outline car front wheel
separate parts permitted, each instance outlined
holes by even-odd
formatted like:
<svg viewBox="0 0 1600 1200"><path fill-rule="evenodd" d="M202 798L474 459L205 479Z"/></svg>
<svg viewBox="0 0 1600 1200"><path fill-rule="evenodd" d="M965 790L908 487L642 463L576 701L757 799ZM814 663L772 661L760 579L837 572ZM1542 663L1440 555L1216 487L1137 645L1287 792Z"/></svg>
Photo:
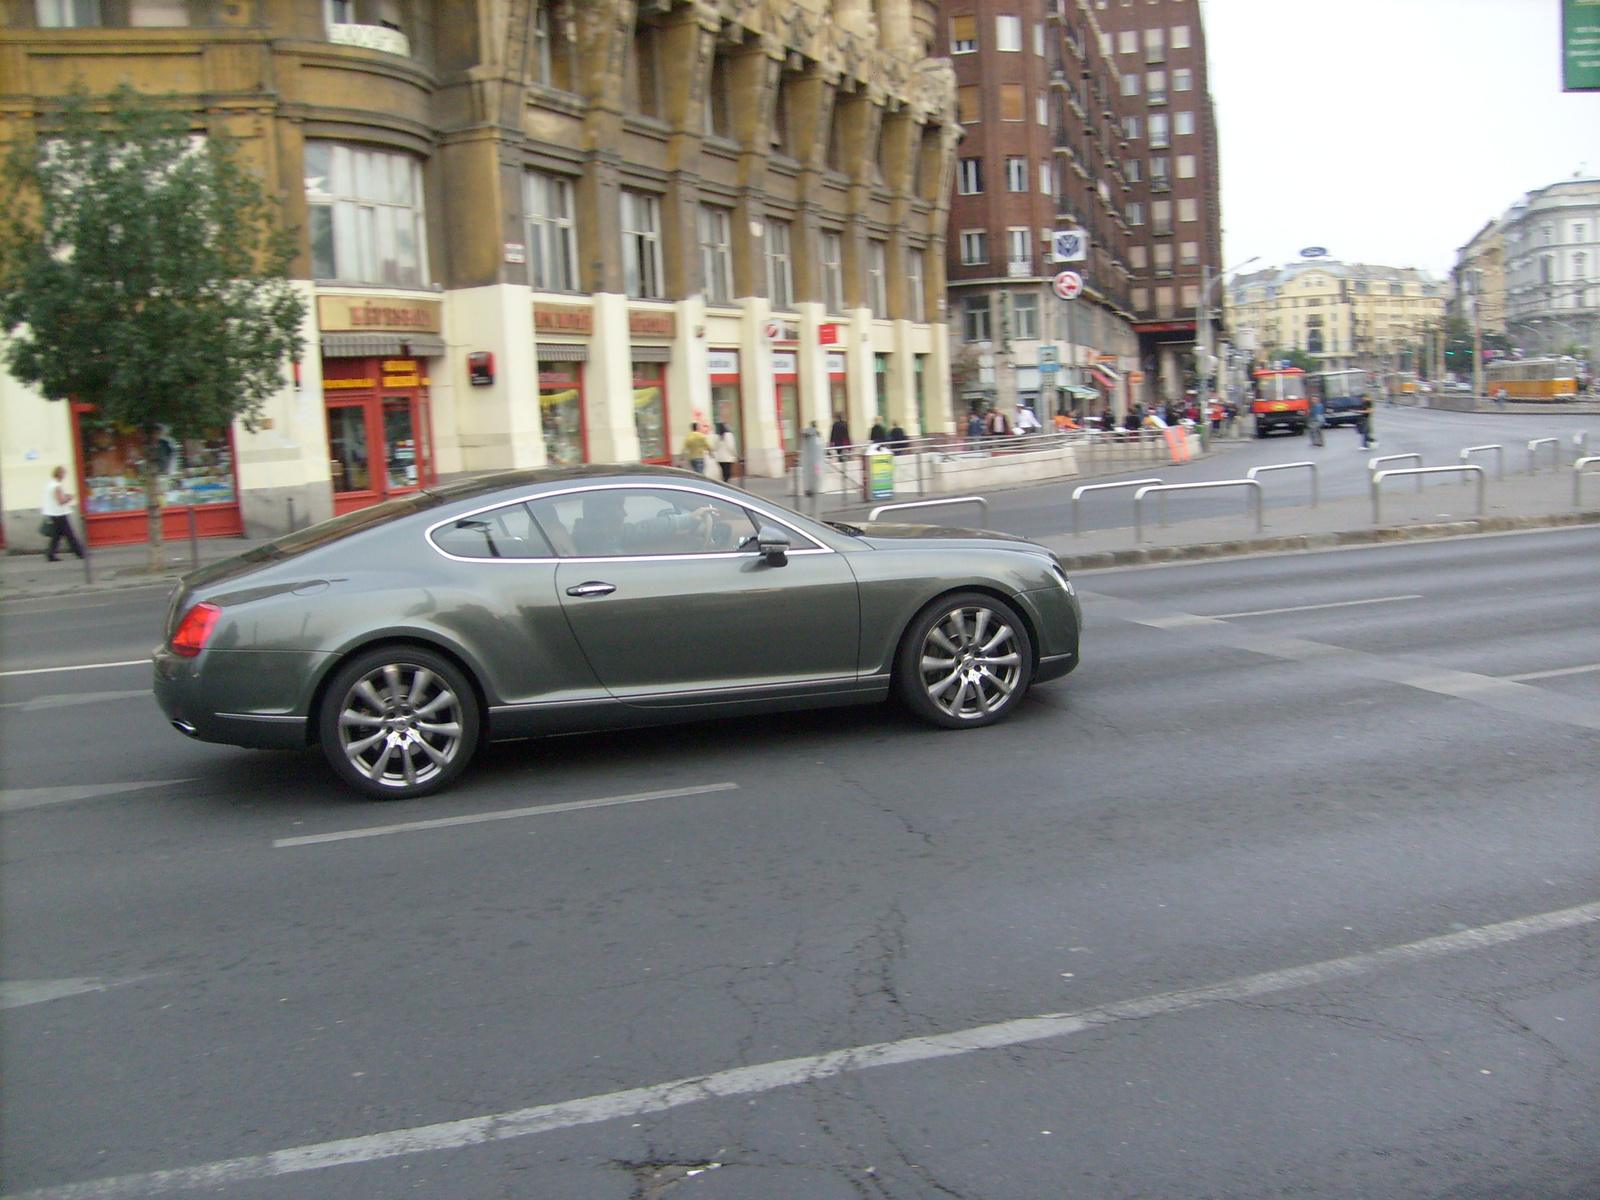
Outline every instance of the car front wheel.
<svg viewBox="0 0 1600 1200"><path fill-rule="evenodd" d="M902 643L897 675L900 693L913 712L929 722L949 729L988 725L1007 715L1025 696L1032 672L1032 646L1021 618L1010 605L982 593L961 593L945 597L925 610L910 626Z"/></svg>
<svg viewBox="0 0 1600 1200"><path fill-rule="evenodd" d="M344 666L330 684L320 715L319 732L323 752L342 781L373 798L387 800L420 797L446 787L460 774L475 751L480 722L476 695L458 668L436 653L406 644L367 651Z"/></svg>

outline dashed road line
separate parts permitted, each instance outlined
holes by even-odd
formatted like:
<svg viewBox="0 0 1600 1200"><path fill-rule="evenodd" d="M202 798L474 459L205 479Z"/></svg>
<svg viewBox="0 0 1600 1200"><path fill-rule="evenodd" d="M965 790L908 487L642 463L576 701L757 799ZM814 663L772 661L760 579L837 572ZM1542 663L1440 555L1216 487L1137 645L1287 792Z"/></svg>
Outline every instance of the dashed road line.
<svg viewBox="0 0 1600 1200"><path fill-rule="evenodd" d="M0 982L0 1009L14 1009L85 994L102 992L115 988L141 982L156 977L148 974L123 977L86 977L45 980L25 980Z"/></svg>
<svg viewBox="0 0 1600 1200"><path fill-rule="evenodd" d="M103 669L138 666L151 666L151 659L147 657L138 660L134 660L14 670L0 672L0 678Z"/></svg>
<svg viewBox="0 0 1600 1200"><path fill-rule="evenodd" d="M7 813L49 805L121 794L128 792L171 786L192 782L191 779L166 780L89 785L44 787L0 790L0 813Z"/></svg>
<svg viewBox="0 0 1600 1200"><path fill-rule="evenodd" d="M458 1120L291 1147L272 1152L159 1171L40 1188L0 1200L124 1200L462 1148L669 1110L694 1103L763 1093L860 1071L1018 1046L1124 1022L1163 1016L1222 1002L1244 1000L1366 975L1381 970L1515 942L1539 934L1600 922L1600 900L1586 904L1340 958L1253 975L1198 988L1158 994L1077 1012L1044 1015L725 1070L655 1085Z"/></svg>
<svg viewBox="0 0 1600 1200"><path fill-rule="evenodd" d="M1420 594L1402 595L1289 607L1219 614L1213 614L1211 619L1220 620L1306 612L1414 600L1425 598Z"/></svg>
<svg viewBox="0 0 1600 1200"><path fill-rule="evenodd" d="M135 690L86 693L53 694L34 697L26 701L17 701L0 704L0 709L12 709L26 712L76 706L81 704L112 701L140 697L153 697L153 691L148 687Z"/></svg>
<svg viewBox="0 0 1600 1200"><path fill-rule="evenodd" d="M285 848L430 830L505 820L638 803L653 800L737 790L739 785L732 782L708 784L587 800L525 807L448 817L277 839L272 844L273 848Z"/></svg>
<svg viewBox="0 0 1600 1200"><path fill-rule="evenodd" d="M1512 682L1523 682L1541 679L1561 677L1600 671L1600 662L1578 666L1530 672L1498 677L1504 680Z"/></svg>

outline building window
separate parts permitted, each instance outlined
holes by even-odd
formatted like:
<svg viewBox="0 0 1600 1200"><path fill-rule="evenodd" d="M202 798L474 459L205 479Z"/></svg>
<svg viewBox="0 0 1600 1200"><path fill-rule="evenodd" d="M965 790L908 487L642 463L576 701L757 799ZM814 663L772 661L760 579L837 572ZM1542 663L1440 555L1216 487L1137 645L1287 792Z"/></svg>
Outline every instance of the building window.
<svg viewBox="0 0 1600 1200"><path fill-rule="evenodd" d="M624 189L621 194L621 221L624 246L624 267L626 292L632 298L655 299L664 298L660 237L659 202L656 196Z"/></svg>
<svg viewBox="0 0 1600 1200"><path fill-rule="evenodd" d="M1053 165L1048 161L1041 161L1039 165L1039 190L1042 195L1053 195L1055 190Z"/></svg>
<svg viewBox="0 0 1600 1200"><path fill-rule="evenodd" d="M1018 122L1025 120L1025 97L1023 84L1001 84L999 89L1001 121Z"/></svg>
<svg viewBox="0 0 1600 1200"><path fill-rule="evenodd" d="M1168 116L1164 113L1152 113L1148 120L1149 143L1152 148L1166 148L1170 143L1168 129Z"/></svg>
<svg viewBox="0 0 1600 1200"><path fill-rule="evenodd" d="M1132 141L1139 140L1141 136L1141 118L1137 116L1125 116L1122 123L1124 140Z"/></svg>
<svg viewBox="0 0 1600 1200"><path fill-rule="evenodd" d="M1114 43L1113 34L1102 32L1099 39L1100 50L1103 57L1110 58L1114 52Z"/></svg>
<svg viewBox="0 0 1600 1200"><path fill-rule="evenodd" d="M1171 274L1173 259L1172 247L1170 243L1163 242L1155 244L1153 248L1154 264L1155 270L1159 273Z"/></svg>
<svg viewBox="0 0 1600 1200"><path fill-rule="evenodd" d="M1196 173L1196 159L1194 155L1179 155L1177 159L1177 178L1186 179L1194 178Z"/></svg>
<svg viewBox="0 0 1600 1200"><path fill-rule="evenodd" d="M128 11L128 26L133 27L182 27L190 24L187 0L131 0Z"/></svg>
<svg viewBox="0 0 1600 1200"><path fill-rule="evenodd" d="M1195 131L1194 113L1190 110L1174 113L1174 128L1177 135L1192 135Z"/></svg>
<svg viewBox="0 0 1600 1200"><path fill-rule="evenodd" d="M909 250L906 255L907 279L908 318L913 322L922 323L926 321L925 286L925 259L923 249Z"/></svg>
<svg viewBox="0 0 1600 1200"><path fill-rule="evenodd" d="M794 301L791 250L791 227L789 222L770 218L766 222L765 234L766 268L769 300L773 310L792 311Z"/></svg>
<svg viewBox="0 0 1600 1200"><path fill-rule="evenodd" d="M1170 45L1172 49L1187 49L1191 47L1190 27L1185 25L1171 27Z"/></svg>
<svg viewBox="0 0 1600 1200"><path fill-rule="evenodd" d="M1175 296L1173 287L1168 286L1155 288L1156 300L1156 307L1158 315L1168 317L1174 315Z"/></svg>
<svg viewBox="0 0 1600 1200"><path fill-rule="evenodd" d="M840 233L832 231L822 231L820 236L823 293L823 301L829 313L839 314L845 311L842 264L842 238Z"/></svg>
<svg viewBox="0 0 1600 1200"><path fill-rule="evenodd" d="M1130 247L1129 254L1129 265L1135 270L1144 270L1147 265L1147 248L1143 245L1135 245Z"/></svg>
<svg viewBox="0 0 1600 1200"><path fill-rule="evenodd" d="M978 158L964 158L959 161L958 172L958 193L964 195L974 195L983 193L982 168L982 160Z"/></svg>
<svg viewBox="0 0 1600 1200"><path fill-rule="evenodd" d="M1197 308L1199 301L1199 290L1197 285L1183 285L1181 292L1181 302L1184 308L1189 309Z"/></svg>
<svg viewBox="0 0 1600 1200"><path fill-rule="evenodd" d="M699 226L703 280L706 303L716 305L732 304L733 290L731 243L731 213L727 210L703 205L699 211Z"/></svg>
<svg viewBox="0 0 1600 1200"><path fill-rule="evenodd" d="M961 254L963 265L980 265L988 263L987 244L987 231L979 229L963 230L960 235Z"/></svg>
<svg viewBox="0 0 1600 1200"><path fill-rule="evenodd" d="M1014 293L1012 297L1013 337L1019 340L1037 340L1039 327L1038 314L1039 296L1034 293Z"/></svg>
<svg viewBox="0 0 1600 1200"><path fill-rule="evenodd" d="M1026 191L1028 182L1027 175L1027 159L1019 157L1007 157L1006 162L1006 168L1007 190L1014 193Z"/></svg>
<svg viewBox="0 0 1600 1200"><path fill-rule="evenodd" d="M1145 222L1145 205L1141 202L1130 202L1127 206L1127 223L1132 226L1142 226Z"/></svg>
<svg viewBox="0 0 1600 1200"><path fill-rule="evenodd" d="M1033 46L1034 54L1041 57L1045 56L1045 29L1043 24L1035 23L1033 27Z"/></svg>
<svg viewBox="0 0 1600 1200"><path fill-rule="evenodd" d="M987 295L966 297L963 304L963 337L966 342L982 342L991 340L991 326L990 299Z"/></svg>
<svg viewBox="0 0 1600 1200"><path fill-rule="evenodd" d="M951 54L973 53L978 49L976 29L976 17L972 15L952 16L950 20L951 34Z"/></svg>
<svg viewBox="0 0 1600 1200"><path fill-rule="evenodd" d="M82 28L99 26L101 22L98 0L35 0L36 24L42 28Z"/></svg>
<svg viewBox="0 0 1600 1200"><path fill-rule="evenodd" d="M1149 304L1149 294L1146 288L1134 288L1131 295L1133 307L1136 312L1143 312L1148 310Z"/></svg>
<svg viewBox="0 0 1600 1200"><path fill-rule="evenodd" d="M1587 241L1587 224L1580 222L1572 225L1572 240L1577 243L1582 243Z"/></svg>
<svg viewBox="0 0 1600 1200"><path fill-rule="evenodd" d="M425 225L420 164L409 155L325 142L307 141L304 156L313 274L317 280L419 287L427 285Z"/></svg>
<svg viewBox="0 0 1600 1200"><path fill-rule="evenodd" d="M1150 160L1150 178L1152 185L1160 184L1165 185L1169 184L1170 168L1170 159L1164 156L1153 156Z"/></svg>
<svg viewBox="0 0 1600 1200"><path fill-rule="evenodd" d="M1043 94L1036 96L1036 123L1042 126L1047 126L1049 123L1049 105L1046 97Z"/></svg>
<svg viewBox="0 0 1600 1200"><path fill-rule="evenodd" d="M733 135L730 99L733 84L731 64L726 53L720 49L714 54L702 110L704 133L731 139Z"/></svg>
<svg viewBox="0 0 1600 1200"><path fill-rule="evenodd" d="M1132 183L1140 182L1142 178L1142 160L1136 159L1123 161L1123 170L1126 181Z"/></svg>
<svg viewBox="0 0 1600 1200"><path fill-rule="evenodd" d="M1178 204L1178 221L1183 222L1195 222L1198 218L1198 205L1196 199L1179 199Z"/></svg>
<svg viewBox="0 0 1600 1200"><path fill-rule="evenodd" d="M1125 30L1118 33L1118 51L1123 54L1135 54L1138 50L1138 33L1134 30Z"/></svg>
<svg viewBox="0 0 1600 1200"><path fill-rule="evenodd" d="M524 205L530 285L536 290L563 291L579 291L571 181L560 177L532 171L524 174Z"/></svg>
<svg viewBox="0 0 1600 1200"><path fill-rule="evenodd" d="M981 91L976 85L966 85L957 88L957 119L963 126L978 123L981 119Z"/></svg>
<svg viewBox="0 0 1600 1200"><path fill-rule="evenodd" d="M1198 265L1198 242L1183 242L1180 246L1179 260L1181 265L1189 266Z"/></svg>
<svg viewBox="0 0 1600 1200"><path fill-rule="evenodd" d="M1587 260L1585 252L1575 252L1572 257L1573 281L1582 282L1587 281Z"/></svg>
<svg viewBox="0 0 1600 1200"><path fill-rule="evenodd" d="M1032 233L1029 227L1015 227L1007 229L1007 261L1016 264L1026 264L1031 268L1033 259L1031 244Z"/></svg>
<svg viewBox="0 0 1600 1200"><path fill-rule="evenodd" d="M1188 68L1173 69L1172 76L1172 90L1176 92L1185 92L1193 90L1193 71Z"/></svg>
<svg viewBox="0 0 1600 1200"><path fill-rule="evenodd" d="M1136 96L1140 94L1141 84L1141 75L1137 72L1126 72L1121 75L1121 95L1126 96Z"/></svg>
<svg viewBox="0 0 1600 1200"><path fill-rule="evenodd" d="M1020 16L1010 15L997 15L995 19L996 23L996 50L1003 52L1020 52L1022 48L1022 24Z"/></svg>
<svg viewBox="0 0 1600 1200"><path fill-rule="evenodd" d="M1172 206L1171 202L1166 200L1152 201L1151 208L1151 215L1152 231L1157 235L1171 234L1172 229L1171 220Z"/></svg>
<svg viewBox="0 0 1600 1200"><path fill-rule="evenodd" d="M1162 70L1156 70L1146 73L1146 89L1150 95L1150 103L1164 102L1167 82L1166 72Z"/></svg>
<svg viewBox="0 0 1600 1200"><path fill-rule="evenodd" d="M1164 62L1166 57L1165 48L1165 32L1163 28L1147 28L1144 32L1145 63L1150 64Z"/></svg>
<svg viewBox="0 0 1600 1200"><path fill-rule="evenodd" d="M655 26L642 21L636 25L629 52L629 67L626 77L627 94L626 101L630 110L652 118L660 116L660 66L657 41L658 31ZM723 133L719 128L711 132Z"/></svg>
<svg viewBox="0 0 1600 1200"><path fill-rule="evenodd" d="M890 316L888 302L887 287L886 242L872 238L868 243L867 266L868 300L873 316L878 319L886 319Z"/></svg>

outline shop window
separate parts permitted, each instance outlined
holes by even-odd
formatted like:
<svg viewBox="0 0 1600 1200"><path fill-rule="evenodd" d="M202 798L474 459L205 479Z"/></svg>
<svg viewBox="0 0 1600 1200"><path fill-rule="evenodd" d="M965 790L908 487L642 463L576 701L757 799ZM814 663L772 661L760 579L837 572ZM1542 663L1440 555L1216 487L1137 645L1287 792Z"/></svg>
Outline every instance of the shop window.
<svg viewBox="0 0 1600 1200"><path fill-rule="evenodd" d="M1033 293L1015 293L1012 297L1013 337L1019 340L1036 340L1039 335L1039 296Z"/></svg>
<svg viewBox="0 0 1600 1200"><path fill-rule="evenodd" d="M572 184L568 179L531 170L524 175L524 207L527 225L527 246L530 284L535 290L556 291L578 291L577 254L573 213Z"/></svg>
<svg viewBox="0 0 1600 1200"><path fill-rule="evenodd" d="M431 539L440 550L457 557L475 559L519 559L553 557L553 551L525 504L518 503L457 520L432 532Z"/></svg>
<svg viewBox="0 0 1600 1200"><path fill-rule="evenodd" d="M839 314L845 311L842 262L842 238L840 233L832 231L822 231L820 235L821 273L823 288L823 301L828 313Z"/></svg>
<svg viewBox="0 0 1600 1200"><path fill-rule="evenodd" d="M142 433L124 432L96 422L91 412L81 412L77 421L83 474L82 511L87 515L127 512L144 513L148 504L142 472L145 455ZM171 466L162 478L164 506L236 504L232 443L226 431L218 431L204 437L191 439L162 438Z"/></svg>
<svg viewBox="0 0 1600 1200"><path fill-rule="evenodd" d="M334 493L372 491L366 424L366 411L362 405L341 405L329 409L328 418L332 483Z"/></svg>
<svg viewBox="0 0 1600 1200"><path fill-rule="evenodd" d="M306 142L304 156L313 276L324 281L421 287L428 283L421 165L409 155L328 142Z"/></svg>
<svg viewBox="0 0 1600 1200"><path fill-rule="evenodd" d="M633 391L635 427L639 445L640 460L644 462L669 463L671 454L666 416L665 377L665 364L656 362L634 362L633 367Z"/></svg>
<svg viewBox="0 0 1600 1200"><path fill-rule="evenodd" d="M540 363L539 384L542 429L547 462L551 466L573 466L587 462L585 421L582 397L582 365L578 363Z"/></svg>
<svg viewBox="0 0 1600 1200"><path fill-rule="evenodd" d="M792 310L794 303L793 278L791 257L790 222L768 218L765 228L765 252L768 295L771 307L776 310L787 311Z"/></svg>
<svg viewBox="0 0 1600 1200"><path fill-rule="evenodd" d="M732 304L733 286L731 243L731 217L728 210L709 206L700 206L699 218L702 270L706 303L716 305Z"/></svg>
<svg viewBox="0 0 1600 1200"><path fill-rule="evenodd" d="M638 299L659 299L664 297L660 237L659 201L655 196L624 189L621 194L621 218L624 247L625 284L628 296Z"/></svg>
<svg viewBox="0 0 1600 1200"><path fill-rule="evenodd" d="M35 15L37 25L42 28L76 28L95 27L101 24L99 0L35 0Z"/></svg>

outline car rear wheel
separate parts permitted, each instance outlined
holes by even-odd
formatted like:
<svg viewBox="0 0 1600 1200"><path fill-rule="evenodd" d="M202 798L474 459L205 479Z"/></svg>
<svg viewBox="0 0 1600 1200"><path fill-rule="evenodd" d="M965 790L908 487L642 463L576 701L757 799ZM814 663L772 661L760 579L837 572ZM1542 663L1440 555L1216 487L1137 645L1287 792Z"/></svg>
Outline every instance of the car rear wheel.
<svg viewBox="0 0 1600 1200"><path fill-rule="evenodd" d="M982 593L960 593L945 597L923 611L908 629L900 648L897 677L900 694L912 711L927 721L946 728L966 728L991 724L1007 715L1025 695L1032 673L1032 646L1022 620L1010 605Z"/></svg>
<svg viewBox="0 0 1600 1200"><path fill-rule="evenodd" d="M409 645L396 645L369 650L341 668L328 689L319 718L319 737L324 754L341 780L370 797L386 800L420 797L445 787L459 775L475 752L481 720L475 694L460 670L439 654Z"/></svg>

